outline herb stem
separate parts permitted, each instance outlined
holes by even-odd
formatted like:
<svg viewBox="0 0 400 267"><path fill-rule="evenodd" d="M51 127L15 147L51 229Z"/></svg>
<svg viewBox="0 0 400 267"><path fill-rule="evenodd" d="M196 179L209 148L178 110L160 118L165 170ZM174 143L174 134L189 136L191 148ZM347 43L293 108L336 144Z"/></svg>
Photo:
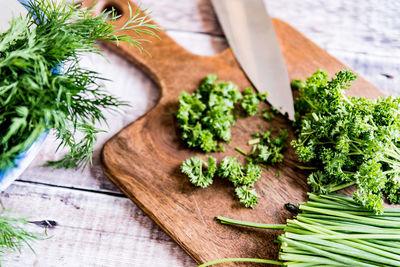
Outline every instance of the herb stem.
<svg viewBox="0 0 400 267"><path fill-rule="evenodd" d="M254 145L260 143L260 138L256 138L248 141L248 145Z"/></svg>
<svg viewBox="0 0 400 267"><path fill-rule="evenodd" d="M283 265L283 263L278 261L264 259L250 258L227 258L225 259L220 259L212 261L200 265L197 267L205 267L210 266L216 264L231 262L246 262L261 263L277 265Z"/></svg>
<svg viewBox="0 0 400 267"><path fill-rule="evenodd" d="M246 156L249 154L243 150L239 147L235 147L235 150L239 152L245 156Z"/></svg>
<svg viewBox="0 0 400 267"><path fill-rule="evenodd" d="M301 170L317 170L317 168L315 167L310 166L306 166L296 165L295 167Z"/></svg>
<svg viewBox="0 0 400 267"><path fill-rule="evenodd" d="M331 188L331 192L333 192L346 188L355 184L356 184L356 181L352 181L352 182L347 183L335 186Z"/></svg>
<svg viewBox="0 0 400 267"><path fill-rule="evenodd" d="M265 224L255 223L237 220L231 219L224 217L218 216L215 218L223 224L235 225L240 226L245 226L254 228L269 229L279 229L281 230L285 228L287 226L284 224Z"/></svg>

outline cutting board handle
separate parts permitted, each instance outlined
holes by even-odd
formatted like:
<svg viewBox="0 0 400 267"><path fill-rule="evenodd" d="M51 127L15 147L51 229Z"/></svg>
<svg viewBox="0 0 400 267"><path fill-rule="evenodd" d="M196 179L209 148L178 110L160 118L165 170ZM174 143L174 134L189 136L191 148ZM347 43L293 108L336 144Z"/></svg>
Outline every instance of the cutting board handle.
<svg viewBox="0 0 400 267"><path fill-rule="evenodd" d="M162 30L157 32L158 38L150 35L144 35L140 36L132 30L123 30L118 33L119 35L124 34L136 38L148 40L142 42L145 51L140 51L135 47L121 41L118 46L107 41L105 45L129 61L136 65L150 77L162 90L166 87L163 81L170 79L175 75L177 71L186 71L178 66L182 64L182 60L187 61L195 61L199 56L191 53L177 43ZM109 10L113 9L122 16L116 20L114 25L116 30L121 28L130 17L129 4L133 13L139 8L136 4L129 0L88 0L84 2L85 6L95 5L93 11L98 14L104 10ZM155 22L150 23L157 25Z"/></svg>

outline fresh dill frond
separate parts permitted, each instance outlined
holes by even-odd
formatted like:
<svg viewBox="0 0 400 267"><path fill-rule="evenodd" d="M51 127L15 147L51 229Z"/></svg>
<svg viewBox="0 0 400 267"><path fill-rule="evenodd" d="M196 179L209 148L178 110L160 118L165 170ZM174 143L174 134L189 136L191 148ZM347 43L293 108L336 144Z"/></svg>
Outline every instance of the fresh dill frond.
<svg viewBox="0 0 400 267"><path fill-rule="evenodd" d="M22 247L27 246L34 252L33 248L31 246L31 242L44 239L45 237L41 234L30 232L23 228L29 223L26 219L22 218L16 218L8 215L9 211L3 209L0 213L0 266L1 264L1 258L4 254L4 253L16 251L21 251Z"/></svg>
<svg viewBox="0 0 400 267"><path fill-rule="evenodd" d="M67 147L70 151L60 160L47 163L54 167L74 168L83 167L90 163L96 140L96 134L103 131L95 127L95 123L105 121L104 110L115 110L126 103L103 91L101 83L104 79L96 72L82 68L78 63L83 54L92 53L101 54L102 50L97 44L104 42L126 42L143 51L142 43L146 41L142 35L155 36L159 29L143 11L130 9L130 18L122 28L114 29L114 22L118 16L114 11L102 11L98 17L93 16L93 7L85 8L51 0L31 0L25 5L29 10L27 18L17 17L10 22L10 28L0 35L0 170L15 166L14 159L32 144L42 132L53 129L57 138L60 142L59 148ZM121 34L121 31L132 31L137 37ZM83 134L83 138L77 139L77 133Z"/></svg>

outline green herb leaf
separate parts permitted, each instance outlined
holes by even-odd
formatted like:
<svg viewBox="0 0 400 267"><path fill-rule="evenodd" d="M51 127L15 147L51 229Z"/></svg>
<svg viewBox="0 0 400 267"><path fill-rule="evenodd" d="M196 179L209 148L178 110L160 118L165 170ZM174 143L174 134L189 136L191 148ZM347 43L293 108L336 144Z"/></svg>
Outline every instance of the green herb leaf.
<svg viewBox="0 0 400 267"><path fill-rule="evenodd" d="M0 261L2 256L4 252L20 251L26 244L33 252L33 249L30 244L32 241L37 240L43 239L42 235L25 230L24 228L28 223L27 219L13 217L8 215L9 211L2 209L0 217L0 252Z"/></svg>
<svg viewBox="0 0 400 267"><path fill-rule="evenodd" d="M259 166L252 163L247 163L244 167L237 161L237 157L224 157L220 164L218 168L218 175L223 178L227 178L231 182L232 182L235 187L242 185L254 186L254 183L260 178L262 170Z"/></svg>
<svg viewBox="0 0 400 267"><path fill-rule="evenodd" d="M260 196L256 193L255 189L251 189L249 186L245 185L235 188L236 195L237 195L240 201L244 206L248 208L252 208L259 203L257 199Z"/></svg>
<svg viewBox="0 0 400 267"><path fill-rule="evenodd" d="M282 161L284 157L282 153L286 148L286 141L288 138L288 134L287 130L280 130L280 134L276 137L272 137L272 131L267 130L262 132L258 132L254 134L255 139L249 141L249 144L254 144L254 145L249 156L250 160L256 163L260 163L269 165L273 165Z"/></svg>
<svg viewBox="0 0 400 267"><path fill-rule="evenodd" d="M243 170L243 166L238 162L237 161L237 157L224 157L220 164L218 168L218 175L223 178L225 178L232 182L235 187L243 183L244 174Z"/></svg>
<svg viewBox="0 0 400 267"><path fill-rule="evenodd" d="M255 93L252 88L246 88L243 94L243 99L241 103L241 106L246 113L250 116L252 116L256 115L259 111L258 106L260 103L260 101L262 101L266 100L268 94L267 93L261 94L263 93Z"/></svg>
<svg viewBox="0 0 400 267"><path fill-rule="evenodd" d="M186 174L189 178L191 183L197 186L204 188L212 184L214 175L217 169L217 164L216 159L212 157L208 157L207 164L200 158L194 155L194 157L187 159L182 163L181 168L182 173ZM204 164L207 169L202 168Z"/></svg>

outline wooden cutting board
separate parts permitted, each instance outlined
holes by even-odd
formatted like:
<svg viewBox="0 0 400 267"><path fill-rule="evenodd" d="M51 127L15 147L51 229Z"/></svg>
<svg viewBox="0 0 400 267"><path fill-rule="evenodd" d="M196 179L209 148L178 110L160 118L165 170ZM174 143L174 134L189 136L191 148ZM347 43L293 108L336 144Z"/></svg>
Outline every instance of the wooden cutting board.
<svg viewBox="0 0 400 267"><path fill-rule="evenodd" d="M215 56L201 56L193 54L179 45L164 32L159 32L160 39L150 38L152 42L145 45L145 49L150 53L151 57L124 43L119 46L108 44L110 48L139 67L160 87L161 93L159 101L150 111L118 133L105 144L102 154L103 169L106 175L133 201L142 209L198 263L216 259L231 257L251 257L277 259L278 246L272 242L280 232L269 230L257 230L226 226L217 223L213 218L218 215L260 223L283 223L292 216L284 207L285 202L297 203L306 200L306 193L309 189L306 183L307 173L298 170L295 166L299 164L292 148L288 148L283 163L264 171L255 187L260 196L260 204L253 209L248 209L241 206L235 196L232 186L225 180L216 179L213 185L205 189L193 187L180 171L179 166L184 159L196 155L206 158L204 154L187 148L181 140L176 121L171 111L177 111L177 99L182 90L195 91L201 79L211 72L217 74L221 80L232 81L242 89L251 85L238 65L230 49ZM285 58L290 78L305 78L320 68L333 74L345 66L283 21L274 19L273 23ZM225 145L227 152L211 154L220 160L225 156L239 155L233 148L237 146L249 151L248 141L259 126L288 129L290 138L293 139L293 132L288 121L281 116L272 122L268 122L256 116L251 118L239 119L232 130L232 139L230 145ZM113 7L123 16L115 22L117 28L125 23L129 15L128 0L96 0L95 13ZM350 94L365 96L373 98L384 95L375 87L360 77L353 85ZM90 6L95 1L89 0L84 3ZM274 176L279 170L280 178ZM240 155L240 160L244 163L244 157ZM137 6L131 3L134 11ZM121 32L125 34L133 34L130 32Z"/></svg>

